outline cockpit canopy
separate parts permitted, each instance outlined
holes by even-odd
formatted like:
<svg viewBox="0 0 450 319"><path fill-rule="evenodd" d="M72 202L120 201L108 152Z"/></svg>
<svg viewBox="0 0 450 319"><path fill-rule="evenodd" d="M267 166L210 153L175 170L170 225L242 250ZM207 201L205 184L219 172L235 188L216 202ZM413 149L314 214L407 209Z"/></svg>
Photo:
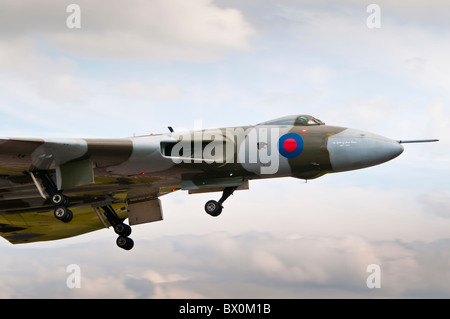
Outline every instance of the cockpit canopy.
<svg viewBox="0 0 450 319"><path fill-rule="evenodd" d="M260 123L259 125L281 125L302 126L323 125L325 125L325 123L309 115L289 115L291 116L287 116L268 121Z"/></svg>

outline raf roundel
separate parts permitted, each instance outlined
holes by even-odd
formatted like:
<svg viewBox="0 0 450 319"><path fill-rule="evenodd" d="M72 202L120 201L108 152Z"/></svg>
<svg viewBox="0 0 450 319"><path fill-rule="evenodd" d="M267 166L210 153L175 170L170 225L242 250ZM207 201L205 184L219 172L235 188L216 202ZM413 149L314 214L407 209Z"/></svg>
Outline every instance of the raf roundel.
<svg viewBox="0 0 450 319"><path fill-rule="evenodd" d="M280 137L278 144L279 153L285 157L288 158L293 158L299 156L303 149L303 140L300 135L299 135L295 133L289 133Z"/></svg>

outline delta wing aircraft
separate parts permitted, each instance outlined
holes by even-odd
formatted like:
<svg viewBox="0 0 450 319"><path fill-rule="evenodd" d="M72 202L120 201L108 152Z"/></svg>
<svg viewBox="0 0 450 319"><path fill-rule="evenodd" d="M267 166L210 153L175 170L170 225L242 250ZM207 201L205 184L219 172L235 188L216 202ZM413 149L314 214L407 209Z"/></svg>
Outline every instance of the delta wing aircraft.
<svg viewBox="0 0 450 319"><path fill-rule="evenodd" d="M420 140L398 141L360 130L328 125L310 115L292 115L250 126L200 130L182 133L176 132L169 126L169 133L116 139L39 138L0 138L0 235L15 244L62 239L105 228L112 227L118 236L116 244L127 251L134 246L130 226L163 220L160 196L179 190L187 190L189 194L221 191L222 195L218 201L210 200L205 205L205 212L212 216L218 216L222 211L224 201L236 190L248 189L250 180L279 177L293 177L306 180L317 178L325 174L359 169L383 163L396 157L403 152L403 143L430 142L438 140ZM123 222L128 218L129 226Z"/></svg>

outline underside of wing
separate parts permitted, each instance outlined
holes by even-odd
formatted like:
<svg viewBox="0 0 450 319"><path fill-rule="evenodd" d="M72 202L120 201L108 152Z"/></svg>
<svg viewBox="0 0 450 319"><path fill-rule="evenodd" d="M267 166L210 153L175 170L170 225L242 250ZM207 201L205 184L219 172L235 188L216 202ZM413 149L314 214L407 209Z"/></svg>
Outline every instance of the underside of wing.
<svg viewBox="0 0 450 319"><path fill-rule="evenodd" d="M110 178L97 178L96 183L72 189L68 193L71 203L69 208L74 217L70 222L65 223L55 217L54 206L49 199L42 198L29 176L25 174L4 177L0 177L0 236L15 244L54 240L75 236L109 227L115 224L105 213L112 212L121 222L128 218L130 226L162 220L162 210L160 201L158 197L181 188L168 181L147 177L140 179Z"/></svg>
<svg viewBox="0 0 450 319"><path fill-rule="evenodd" d="M71 237L105 228L101 220L97 215L95 209L88 205L70 208L76 216L70 223L64 223L56 219L52 208L35 210L31 209L27 212L11 214L6 214L0 215L0 235L13 244L19 244L54 240ZM126 203L118 203L111 205L119 216L124 219L127 217L126 212Z"/></svg>

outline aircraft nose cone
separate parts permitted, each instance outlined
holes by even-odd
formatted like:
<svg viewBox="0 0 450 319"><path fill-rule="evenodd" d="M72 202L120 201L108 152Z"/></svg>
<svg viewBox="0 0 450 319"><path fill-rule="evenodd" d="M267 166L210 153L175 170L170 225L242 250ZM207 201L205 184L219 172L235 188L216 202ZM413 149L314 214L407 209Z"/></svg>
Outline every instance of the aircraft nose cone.
<svg viewBox="0 0 450 319"><path fill-rule="evenodd" d="M396 141L385 138L386 140L380 143L379 154L380 159L383 160L382 162L388 161L395 158L401 154L404 150L404 149L403 145L402 145Z"/></svg>
<svg viewBox="0 0 450 319"><path fill-rule="evenodd" d="M330 156L331 165L334 171L343 171L357 169L371 166L383 163L392 159L400 155L403 151L403 146L396 141L382 136L367 132L351 129L347 129L342 132L329 137L327 146Z"/></svg>

